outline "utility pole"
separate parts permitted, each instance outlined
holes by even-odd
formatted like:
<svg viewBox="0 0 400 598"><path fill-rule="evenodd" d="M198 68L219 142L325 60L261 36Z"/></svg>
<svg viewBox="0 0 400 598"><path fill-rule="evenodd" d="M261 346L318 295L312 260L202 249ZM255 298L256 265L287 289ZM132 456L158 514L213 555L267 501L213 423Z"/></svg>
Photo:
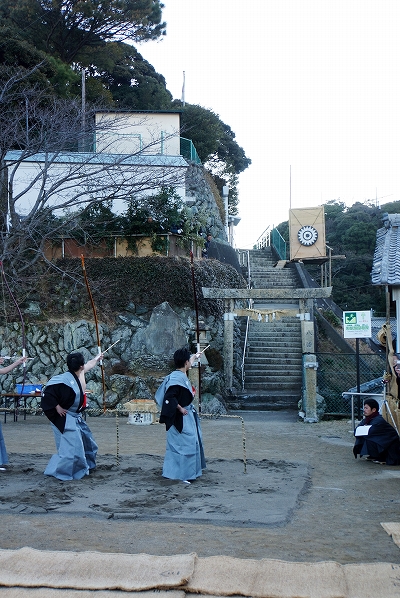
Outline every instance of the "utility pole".
<svg viewBox="0 0 400 598"><path fill-rule="evenodd" d="M82 79L81 90L81 119L82 135L81 150L84 151L86 150L86 137L85 133L86 125L85 115L86 111L86 69L82 69L81 75Z"/></svg>
<svg viewBox="0 0 400 598"><path fill-rule="evenodd" d="M226 229L227 239L229 239L229 222L228 215L229 205L228 201L229 193L229 186L225 184L222 188L222 198L224 202L225 214L225 225Z"/></svg>

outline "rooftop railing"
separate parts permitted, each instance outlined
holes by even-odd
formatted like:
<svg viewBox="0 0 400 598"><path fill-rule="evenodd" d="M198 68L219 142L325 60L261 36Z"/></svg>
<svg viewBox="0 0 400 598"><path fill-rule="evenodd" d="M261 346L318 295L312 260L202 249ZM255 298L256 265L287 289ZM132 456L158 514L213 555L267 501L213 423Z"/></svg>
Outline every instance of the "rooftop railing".
<svg viewBox="0 0 400 598"><path fill-rule="evenodd" d="M180 137L180 154L186 159L197 164L201 164L201 161L194 146L193 142L189 139L184 138Z"/></svg>

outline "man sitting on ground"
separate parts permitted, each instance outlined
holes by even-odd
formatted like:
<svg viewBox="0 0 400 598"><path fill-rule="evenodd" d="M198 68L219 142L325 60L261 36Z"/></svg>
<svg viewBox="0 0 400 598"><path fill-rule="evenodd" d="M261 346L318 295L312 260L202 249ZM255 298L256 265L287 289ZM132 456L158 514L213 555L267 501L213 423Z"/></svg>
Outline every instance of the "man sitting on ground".
<svg viewBox="0 0 400 598"><path fill-rule="evenodd" d="M356 439L353 451L355 458L359 455L377 463L392 465L400 465L400 442L398 434L394 427L387 422L379 413L379 403L374 399L367 399L364 403L364 418L356 428L354 433Z"/></svg>

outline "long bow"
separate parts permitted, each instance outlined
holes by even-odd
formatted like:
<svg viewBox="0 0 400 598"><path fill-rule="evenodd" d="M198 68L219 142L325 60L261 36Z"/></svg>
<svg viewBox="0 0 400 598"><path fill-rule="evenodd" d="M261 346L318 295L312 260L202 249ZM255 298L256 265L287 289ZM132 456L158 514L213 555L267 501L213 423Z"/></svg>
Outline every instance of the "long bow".
<svg viewBox="0 0 400 598"><path fill-rule="evenodd" d="M96 333L98 354L102 354L101 347L99 329L98 322L97 313L90 287L87 275L86 270L84 259L84 255L82 253L81 258L82 268L86 286L91 304L94 317ZM106 412L106 393L105 374L104 369L103 360L100 360L99 363L101 367L102 382L103 396L103 411Z"/></svg>
<svg viewBox="0 0 400 598"><path fill-rule="evenodd" d="M194 258L193 253L191 250L190 255L192 281L193 293L195 310L196 318L196 330L197 350L198 354L200 351L200 340L199 317L197 297L194 270ZM198 399L199 413L201 413L201 365L199 361L198 368L198 380L199 384L198 393Z"/></svg>
<svg viewBox="0 0 400 598"><path fill-rule="evenodd" d="M17 310L21 323L22 345L22 356L26 358L26 344L25 325L23 316L20 308L12 292L7 280L4 269L3 263L4 262L0 261L0 268L2 277L4 281L5 285L14 304ZM24 360L23 365L23 380L20 394L22 395L26 381L26 363Z"/></svg>

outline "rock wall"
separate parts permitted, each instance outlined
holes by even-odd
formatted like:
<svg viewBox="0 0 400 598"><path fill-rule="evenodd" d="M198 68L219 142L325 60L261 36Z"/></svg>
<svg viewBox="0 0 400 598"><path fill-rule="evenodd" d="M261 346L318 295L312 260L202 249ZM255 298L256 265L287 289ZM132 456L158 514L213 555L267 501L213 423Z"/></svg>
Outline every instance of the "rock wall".
<svg viewBox="0 0 400 598"><path fill-rule="evenodd" d="M223 222L223 218L217 205L216 200L209 183L206 178L204 168L198 165L192 165L187 169L186 182L186 195L195 199L195 205L191 207L193 213L203 212L206 217L206 232L211 234L214 239L218 239L219 241L228 243L226 229Z"/></svg>
<svg viewBox="0 0 400 598"><path fill-rule="evenodd" d="M149 311L145 306L129 305L125 311L116 316L115 325L100 324L100 336L102 351L116 343L105 355L104 361L106 384L106 403L108 408L121 408L124 403L135 398L154 398L154 393L164 376L173 368L172 355L177 348L188 344L191 350L195 351L196 320L194 311L190 309L174 310L166 301ZM86 361L97 354L95 324L86 320L65 323L29 324L25 325L27 355L31 358L26 365L26 384L45 384L50 377L64 371L68 352L81 351ZM222 400L225 393L223 375L223 320L211 316L201 320L201 329L210 348L207 352L208 358L202 366L202 397L213 403L215 398ZM21 356L22 335L20 323L12 323L0 327L0 356ZM89 396L89 408L101 408L103 403L101 368L97 367L87 373L88 388L91 392ZM24 380L23 368L19 367L9 373L0 376L0 392L10 392ZM240 361L240 347L235 346L236 364ZM240 341L240 335L236 334L236 346ZM8 359L3 365L10 364Z"/></svg>

